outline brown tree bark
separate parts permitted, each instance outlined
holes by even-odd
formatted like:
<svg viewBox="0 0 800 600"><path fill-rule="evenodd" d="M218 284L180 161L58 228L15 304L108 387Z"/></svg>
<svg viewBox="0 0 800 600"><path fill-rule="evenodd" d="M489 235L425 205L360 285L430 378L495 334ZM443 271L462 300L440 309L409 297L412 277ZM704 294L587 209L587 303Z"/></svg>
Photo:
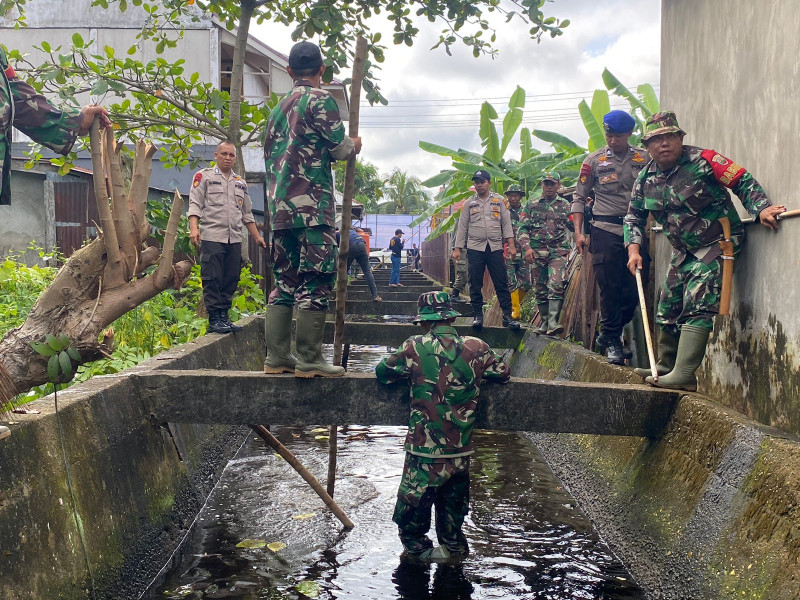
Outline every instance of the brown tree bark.
<svg viewBox="0 0 800 600"><path fill-rule="evenodd" d="M150 230L144 217L151 167L147 165L156 149L142 142L137 145L133 181L129 193L125 194L121 177L119 147L108 132L102 132L96 122L91 131L91 143L95 191L101 223L100 236L73 254L61 268L53 282L41 295L23 324L7 333L0 342L0 406L8 402L16 395L49 381L47 373L47 358L34 351L30 344L43 341L47 334L66 335L80 356L80 361L73 361L73 372L77 365L109 355L113 348L113 331L105 329L117 318L169 287L179 288L191 272L191 261L172 263L176 231L183 208L183 198L176 192L165 237L163 252L144 244ZM145 276L143 270L154 264L158 265L153 274ZM106 173L110 174L110 183L106 183Z"/></svg>

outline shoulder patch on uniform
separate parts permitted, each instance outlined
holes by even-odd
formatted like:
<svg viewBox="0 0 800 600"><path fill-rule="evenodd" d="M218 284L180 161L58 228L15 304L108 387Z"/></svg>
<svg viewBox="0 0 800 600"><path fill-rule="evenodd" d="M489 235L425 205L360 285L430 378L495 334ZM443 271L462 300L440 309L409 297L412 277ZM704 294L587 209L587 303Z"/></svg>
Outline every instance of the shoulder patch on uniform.
<svg viewBox="0 0 800 600"><path fill-rule="evenodd" d="M581 167L580 171L580 175L585 176L586 176L590 175L592 171L592 167L590 163L584 162Z"/></svg>
<svg viewBox="0 0 800 600"><path fill-rule="evenodd" d="M192 186L196 188L196 186L197 188L202 180L202 172L197 172L194 177Z"/></svg>
<svg viewBox="0 0 800 600"><path fill-rule="evenodd" d="M743 167L713 150L707 149L701 152L701 157L707 161L711 167L715 178L724 186L730 188L737 182L746 171Z"/></svg>
<svg viewBox="0 0 800 600"><path fill-rule="evenodd" d="M5 74L8 79L12 79L16 78L16 74L13 68L9 65L10 66L7 66L5 70Z"/></svg>

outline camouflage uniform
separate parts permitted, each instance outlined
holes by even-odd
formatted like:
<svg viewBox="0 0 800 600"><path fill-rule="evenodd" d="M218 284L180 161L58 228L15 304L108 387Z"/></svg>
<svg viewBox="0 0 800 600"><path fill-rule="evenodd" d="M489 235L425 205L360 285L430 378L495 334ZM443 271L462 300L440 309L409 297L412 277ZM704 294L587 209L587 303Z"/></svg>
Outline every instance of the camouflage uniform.
<svg viewBox="0 0 800 600"><path fill-rule="evenodd" d="M433 545L426 535L430 527L431 509L435 505L437 538L451 553L464 555L468 552L467 542L461 530L464 518L468 512L470 456L474 453L471 438L475 422L480 381L484 378L505 381L511 376L508 365L498 358L484 341L471 337L460 337L452 326L434 324L428 333L411 337L394 353L380 362L376 369L377 380L385 384L406 378L411 380L411 412L405 446L407 454L393 519L398 524L401 541L409 554L420 554ZM459 313L451 309L449 295L443 292L428 292L419 298L420 313L415 321L437 321L457 317Z"/></svg>
<svg viewBox="0 0 800 600"><path fill-rule="evenodd" d="M520 219L518 241L524 252L530 247L534 253L534 261L531 268L531 278L537 304L545 304L550 300L563 300L566 286L566 264L570 248L568 229L570 203L558 196L554 199L548 200L543 197L536 201L528 202L524 207Z"/></svg>
<svg viewBox="0 0 800 600"><path fill-rule="evenodd" d="M265 156L267 196L274 238L273 248L275 287L269 297L269 303L274 305L293 306L296 300L298 308L321 311L327 310L329 297L335 282L337 245L334 233L335 203L331 165L333 160L345 160L355 153L354 141L346 135L336 102L328 92L314 87L308 80L298 79L289 93L271 113L266 129Z"/></svg>
<svg viewBox="0 0 800 600"><path fill-rule="evenodd" d="M528 291L531 287L531 271L530 267L524 258L524 254L519 241L519 227L522 211L522 207L516 208L509 206L509 211L516 244L516 255L513 260L509 258L506 259L509 288L512 292L517 289Z"/></svg>
<svg viewBox="0 0 800 600"><path fill-rule="evenodd" d="M653 160L641 172L634 185L629 210L625 218L625 244L642 244L648 211L661 226L673 248L669 267L656 312L656 323L676 337L681 326L687 324L711 331L713 316L718 313L721 287L722 253L718 242L724 237L719 218L729 217L735 252L739 251L744 238L744 227L726 189L732 188L750 214L757 215L771 204L764 190L748 171L714 151L685 145L676 166L664 174Z"/></svg>
<svg viewBox="0 0 800 600"><path fill-rule="evenodd" d="M2 87L0 91L0 159L1 163L0 205L10 205L11 190L10 183L11 165L12 127L16 127L34 140L61 154L69 153L78 135L82 120L78 111L57 109L27 83L17 78L14 70L10 67L4 50L0 46L0 71L2 71Z"/></svg>

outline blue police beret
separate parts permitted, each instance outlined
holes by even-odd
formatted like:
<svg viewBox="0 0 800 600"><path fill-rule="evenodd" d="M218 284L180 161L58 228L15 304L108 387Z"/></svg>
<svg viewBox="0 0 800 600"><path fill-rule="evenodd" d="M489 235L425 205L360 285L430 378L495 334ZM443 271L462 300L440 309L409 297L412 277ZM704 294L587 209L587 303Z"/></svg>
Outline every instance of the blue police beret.
<svg viewBox="0 0 800 600"><path fill-rule="evenodd" d="M621 110L613 110L603 116L603 125L606 133L617 134L623 134L632 132L635 126L635 120L627 113Z"/></svg>

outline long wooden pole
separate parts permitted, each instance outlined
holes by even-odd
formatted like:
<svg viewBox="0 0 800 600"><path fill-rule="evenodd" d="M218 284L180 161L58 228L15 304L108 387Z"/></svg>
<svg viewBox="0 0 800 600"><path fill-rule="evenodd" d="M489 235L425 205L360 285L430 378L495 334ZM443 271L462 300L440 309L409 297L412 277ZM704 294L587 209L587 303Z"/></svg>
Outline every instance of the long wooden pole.
<svg viewBox="0 0 800 600"><path fill-rule="evenodd" d="M262 425L250 425L254 432L260 437L283 458L291 465L312 488L316 492L326 505L347 529L353 529L354 525L347 516L311 473L303 466L294 454L290 451L269 431Z"/></svg>
<svg viewBox="0 0 800 600"><path fill-rule="evenodd" d="M349 251L349 234L352 223L352 205L354 190L356 156L354 155L347 160L345 175L341 219L337 276L334 345L334 365L341 365L343 345L347 292L347 259ZM363 36L359 36L356 46L350 92L349 137L357 137L359 128L359 113L361 90L367 51L367 41ZM330 427L329 444L329 467L327 477L327 490L331 497L334 493L337 456L337 425L333 423Z"/></svg>
<svg viewBox="0 0 800 600"><path fill-rule="evenodd" d="M658 376L650 328L644 291L641 273L641 269L637 267L635 275L641 309L643 325L647 347L648 357L650 364L651 373L654 381L658 381Z"/></svg>

